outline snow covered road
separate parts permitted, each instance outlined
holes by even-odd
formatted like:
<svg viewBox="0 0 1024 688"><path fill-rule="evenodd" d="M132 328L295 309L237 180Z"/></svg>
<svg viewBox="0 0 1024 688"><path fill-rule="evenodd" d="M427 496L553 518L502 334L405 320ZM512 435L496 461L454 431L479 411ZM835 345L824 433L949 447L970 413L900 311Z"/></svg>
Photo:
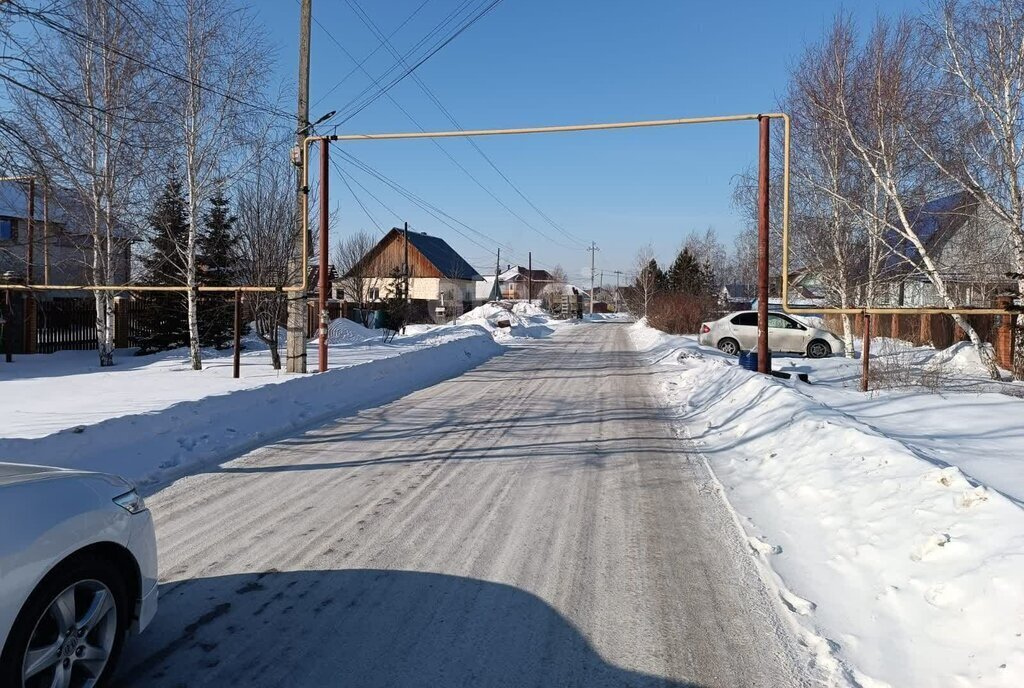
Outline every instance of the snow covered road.
<svg viewBox="0 0 1024 688"><path fill-rule="evenodd" d="M517 346L460 376L178 481L147 499L156 521L161 563L160 610L151 629L128 643L117 686L787 686L808 683L807 658L797 650L700 458L688 456L642 360L635 354L622 324L596 324L565 328L550 339Z"/></svg>

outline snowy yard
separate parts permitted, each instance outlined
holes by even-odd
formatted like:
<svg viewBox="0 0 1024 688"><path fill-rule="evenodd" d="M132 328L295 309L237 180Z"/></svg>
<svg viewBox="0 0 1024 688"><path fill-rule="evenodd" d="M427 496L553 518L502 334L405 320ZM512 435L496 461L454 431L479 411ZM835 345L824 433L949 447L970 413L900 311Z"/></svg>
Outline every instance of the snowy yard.
<svg viewBox="0 0 1024 688"><path fill-rule="evenodd" d="M662 372L662 389L679 413L681 425L706 457L754 552L808 645L839 680L869 686L1017 686L1024 673L1024 403L1017 385L1002 385L1010 394L994 393L971 349L899 351L896 344L880 352L953 371L945 390L907 389L859 393L859 360L776 357L774 369L810 373L811 384L767 378L740 369L735 361L686 337L666 335L639 324L630 329L635 343Z"/></svg>
<svg viewBox="0 0 1024 688"><path fill-rule="evenodd" d="M114 368L99 368L93 350L17 357L13 364L0 364L0 413L4 419L0 433L0 460L107 471L146 483L171 478L199 465L226 458L317 422L388 402L410 392L462 373L502 351L502 343L552 334L555 327L538 309L519 304L515 313L487 305L466 314L456 326L415 326L389 344L382 343L380 333L343 319L332 322L329 340L329 370L327 374L290 375L271 367L269 353L254 335L249 337L241 357L241 377L233 380L231 352L205 351L203 371L190 371L186 349L147 356L133 356L131 351L118 352ZM314 339L307 350L310 367L315 370L317 357ZM497 328L495 321L510 318L510 328Z"/></svg>

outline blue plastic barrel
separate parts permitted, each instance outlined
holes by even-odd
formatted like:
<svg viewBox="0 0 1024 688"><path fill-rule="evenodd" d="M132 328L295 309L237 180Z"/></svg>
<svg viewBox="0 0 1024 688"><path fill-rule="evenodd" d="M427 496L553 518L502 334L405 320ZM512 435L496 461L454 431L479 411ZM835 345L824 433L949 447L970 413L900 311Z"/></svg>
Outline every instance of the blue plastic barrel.
<svg viewBox="0 0 1024 688"><path fill-rule="evenodd" d="M741 352L739 358L739 363L740 367L753 372L758 372L758 354L756 350L749 350L751 351ZM771 370L771 352L769 349L768 354L768 369Z"/></svg>

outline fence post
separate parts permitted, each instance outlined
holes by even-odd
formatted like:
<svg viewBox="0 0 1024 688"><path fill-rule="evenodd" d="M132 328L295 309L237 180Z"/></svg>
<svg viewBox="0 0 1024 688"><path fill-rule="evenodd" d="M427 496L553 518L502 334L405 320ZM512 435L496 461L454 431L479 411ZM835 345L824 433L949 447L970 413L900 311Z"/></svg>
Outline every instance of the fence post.
<svg viewBox="0 0 1024 688"><path fill-rule="evenodd" d="M233 344L233 378L240 378L240 342L241 320L241 290L235 290L234 295L234 321Z"/></svg>
<svg viewBox="0 0 1024 688"><path fill-rule="evenodd" d="M871 316L866 312L862 312L862 365L861 392L867 392L869 388L870 364L871 320Z"/></svg>

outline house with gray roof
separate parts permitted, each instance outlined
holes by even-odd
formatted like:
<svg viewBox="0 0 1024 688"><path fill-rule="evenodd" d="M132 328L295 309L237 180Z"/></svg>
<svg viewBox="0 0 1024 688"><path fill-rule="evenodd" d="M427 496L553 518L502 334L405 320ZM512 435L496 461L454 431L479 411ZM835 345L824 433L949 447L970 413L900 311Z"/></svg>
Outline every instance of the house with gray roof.
<svg viewBox="0 0 1024 688"><path fill-rule="evenodd" d="M354 302L371 303L399 294L405 276L404 267L408 263L409 297L415 302L424 302L431 314L438 308L449 310L456 305L455 313L470 309L476 295L476 283L483 279L474 268L443 239L423 232L392 228L345 276L361 275L362 294L340 294L341 298Z"/></svg>
<svg viewBox="0 0 1024 688"><path fill-rule="evenodd" d="M964 191L932 200L907 211L914 233L920 240L950 293L959 305L981 307L991 306L994 296L1015 288L1014 283L1006 274L1014 271L1010 232L990 211ZM914 307L943 306L933 285L925 274L922 257L913 242L893 230L885 234L886 254L880 267L879 280L883 284L884 294L881 305Z"/></svg>

